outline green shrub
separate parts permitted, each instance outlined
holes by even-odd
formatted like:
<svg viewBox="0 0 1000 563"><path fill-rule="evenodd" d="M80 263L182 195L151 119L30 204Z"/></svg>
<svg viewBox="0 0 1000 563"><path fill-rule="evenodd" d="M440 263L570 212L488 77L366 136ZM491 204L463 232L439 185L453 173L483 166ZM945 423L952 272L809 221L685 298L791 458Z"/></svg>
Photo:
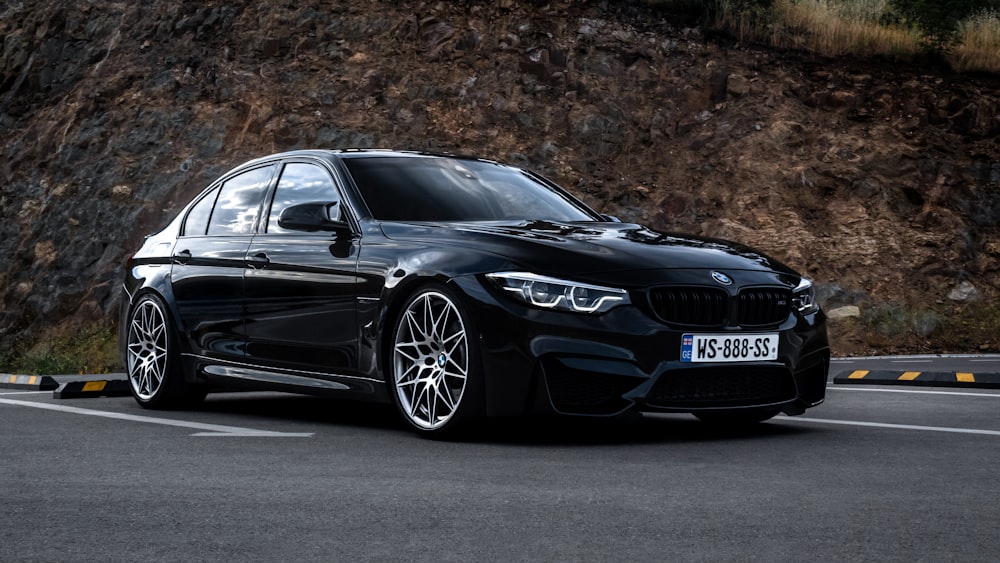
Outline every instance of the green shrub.
<svg viewBox="0 0 1000 563"><path fill-rule="evenodd" d="M983 12L1000 9L1000 0L892 0L891 5L895 15L901 22L916 29L921 35L925 48L936 53L947 52L959 42L959 22Z"/></svg>

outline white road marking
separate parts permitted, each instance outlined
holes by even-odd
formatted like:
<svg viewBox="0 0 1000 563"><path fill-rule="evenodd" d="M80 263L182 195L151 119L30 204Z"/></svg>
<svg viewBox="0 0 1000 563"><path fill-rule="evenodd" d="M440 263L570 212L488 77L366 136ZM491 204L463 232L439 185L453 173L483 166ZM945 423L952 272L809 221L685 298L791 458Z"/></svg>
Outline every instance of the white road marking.
<svg viewBox="0 0 1000 563"><path fill-rule="evenodd" d="M895 360L890 363L900 364L919 363L931 363L931 360Z"/></svg>
<svg viewBox="0 0 1000 563"><path fill-rule="evenodd" d="M792 422L826 424L850 426L869 427L892 429L924 431L995 436L1000 436L1000 431L962 428L940 427L883 423L868 422L825 419L819 419L796 417L790 417L781 415L771 420L778 422Z"/></svg>
<svg viewBox="0 0 1000 563"><path fill-rule="evenodd" d="M940 391L888 388L846 387L842 385L827 385L828 390L859 392L892 393L919 394L960 396L983 397L1000 398L1000 394L994 393L981 393L950 391Z"/></svg>
<svg viewBox="0 0 1000 563"><path fill-rule="evenodd" d="M50 390L48 391L18 391L4 392L0 392L0 395L18 395L41 394L50 394L54 391Z"/></svg>
<svg viewBox="0 0 1000 563"><path fill-rule="evenodd" d="M261 437L310 437L315 433L289 433L261 430L230 426L209 424L187 421L94 410L68 406L9 399L0 399L0 404L4 404L49 410L68 413L101 417L136 422L140 422L193 429L203 431L191 435L193 436Z"/></svg>

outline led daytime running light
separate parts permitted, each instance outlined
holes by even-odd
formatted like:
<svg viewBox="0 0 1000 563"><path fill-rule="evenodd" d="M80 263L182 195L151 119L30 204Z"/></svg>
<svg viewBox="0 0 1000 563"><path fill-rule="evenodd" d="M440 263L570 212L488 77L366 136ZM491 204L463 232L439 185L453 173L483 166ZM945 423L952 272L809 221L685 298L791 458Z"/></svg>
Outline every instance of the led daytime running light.
<svg viewBox="0 0 1000 563"><path fill-rule="evenodd" d="M530 273L514 272L500 272L486 275L503 290L519 300L540 308L586 313L602 313L616 306L629 303L628 293L623 289L605 287L557 279Z"/></svg>

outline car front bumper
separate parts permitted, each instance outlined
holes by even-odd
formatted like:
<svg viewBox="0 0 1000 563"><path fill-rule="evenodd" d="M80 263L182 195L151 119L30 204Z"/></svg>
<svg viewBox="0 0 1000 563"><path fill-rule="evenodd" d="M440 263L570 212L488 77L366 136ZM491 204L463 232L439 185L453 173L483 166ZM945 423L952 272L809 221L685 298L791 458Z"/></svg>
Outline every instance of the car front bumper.
<svg viewBox="0 0 1000 563"><path fill-rule="evenodd" d="M661 412L681 412L728 411L768 407L793 415L824 402L830 355L823 312L804 315L793 313L779 327L746 332L750 334L766 332L779 334L779 357L774 361L727 363L687 363L680 361L682 335L693 332L689 327L673 327L653 318L634 305L619 307L600 316L561 312L528 307L496 293L472 276L453 280L466 296L477 326L485 380L488 416L514 416L544 412L586 416L615 416L631 410Z"/></svg>

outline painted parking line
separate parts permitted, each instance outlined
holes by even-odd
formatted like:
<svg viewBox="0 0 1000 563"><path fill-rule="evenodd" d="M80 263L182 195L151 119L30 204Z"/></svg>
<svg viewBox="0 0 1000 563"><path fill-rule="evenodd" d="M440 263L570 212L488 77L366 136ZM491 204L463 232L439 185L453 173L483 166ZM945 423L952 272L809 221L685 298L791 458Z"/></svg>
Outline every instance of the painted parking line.
<svg viewBox="0 0 1000 563"><path fill-rule="evenodd" d="M994 393L953 391L923 390L904 388L885 388L873 387L851 386L841 386L827 385L828 390L848 392L879 393L895 393L914 394L933 395L954 396L975 397L1000 399L1000 394Z"/></svg>
<svg viewBox="0 0 1000 563"><path fill-rule="evenodd" d="M94 410L68 406L0 398L0 404L49 410L73 414L93 416L121 420L154 424L200 430L191 436L248 437L311 437L315 433L289 433L201 423L191 421L187 421Z"/></svg>
<svg viewBox="0 0 1000 563"><path fill-rule="evenodd" d="M1000 431L964 428L941 427L872 422L806 418L780 415L771 420L775 422L784 422L807 423L875 428L921 431L995 436L1000 437Z"/></svg>

